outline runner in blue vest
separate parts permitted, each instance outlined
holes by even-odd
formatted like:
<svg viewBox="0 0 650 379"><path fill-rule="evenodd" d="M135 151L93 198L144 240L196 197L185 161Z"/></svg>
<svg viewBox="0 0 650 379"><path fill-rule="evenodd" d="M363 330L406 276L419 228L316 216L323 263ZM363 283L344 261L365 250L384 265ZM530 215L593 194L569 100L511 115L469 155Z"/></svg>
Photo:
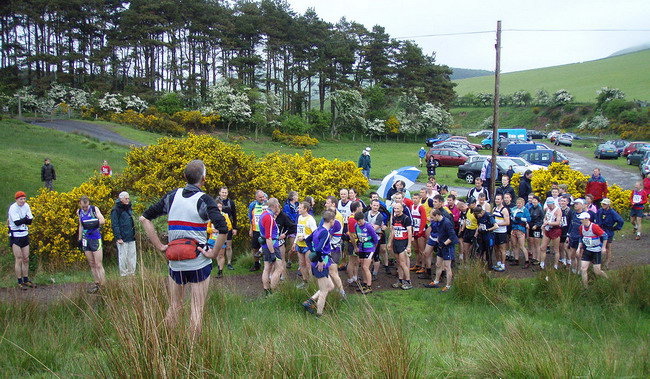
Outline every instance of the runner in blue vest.
<svg viewBox="0 0 650 379"><path fill-rule="evenodd" d="M90 265L94 280L94 285L88 289L88 293L95 293L99 291L101 287L105 285L105 273L102 262L103 258L102 240L99 228L105 223L105 219L98 208L90 204L89 198L84 195L80 200L78 214L79 219L78 236L79 244L86 256Z"/></svg>

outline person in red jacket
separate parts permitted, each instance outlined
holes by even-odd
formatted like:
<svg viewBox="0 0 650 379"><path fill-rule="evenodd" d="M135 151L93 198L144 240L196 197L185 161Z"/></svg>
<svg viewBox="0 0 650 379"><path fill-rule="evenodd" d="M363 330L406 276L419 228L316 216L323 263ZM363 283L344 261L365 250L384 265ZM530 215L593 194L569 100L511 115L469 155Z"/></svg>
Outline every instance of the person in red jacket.
<svg viewBox="0 0 650 379"><path fill-rule="evenodd" d="M105 159L104 161L100 171L102 176L111 177L112 175L112 170L107 161Z"/></svg>
<svg viewBox="0 0 650 379"><path fill-rule="evenodd" d="M646 193L650 194L650 173L648 173L644 179L643 181L644 189L646 192Z"/></svg>
<svg viewBox="0 0 650 379"><path fill-rule="evenodd" d="M642 222L644 215L644 207L647 202L648 198L648 193L643 189L643 185L640 181L635 184L635 189L632 191L630 199L631 203L630 218L635 230L635 239L639 241L641 234L641 228Z"/></svg>
<svg viewBox="0 0 650 379"><path fill-rule="evenodd" d="M588 181L585 192L586 194L590 194L593 196L593 200L597 207L600 207L600 204L603 198L606 198L608 193L608 186L606 181L601 175L599 168L594 168L593 174Z"/></svg>

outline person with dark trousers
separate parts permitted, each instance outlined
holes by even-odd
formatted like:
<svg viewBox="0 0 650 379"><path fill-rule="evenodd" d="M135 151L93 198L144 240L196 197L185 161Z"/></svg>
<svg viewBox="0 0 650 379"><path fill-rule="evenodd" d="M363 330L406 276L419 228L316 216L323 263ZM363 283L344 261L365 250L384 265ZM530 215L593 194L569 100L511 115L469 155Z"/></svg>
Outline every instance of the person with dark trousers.
<svg viewBox="0 0 650 379"><path fill-rule="evenodd" d="M599 168L594 168L593 174L589 179L585 190L585 194L591 194L593 197L593 201L595 205L599 208L603 199L607 197L608 193L608 185L606 180L602 176ZM611 241L609 243L611 246Z"/></svg>
<svg viewBox="0 0 650 379"><path fill-rule="evenodd" d="M53 181L56 180L56 172L54 167L48 158L45 158L44 163L41 169L41 179L44 183L45 188L49 190L53 190Z"/></svg>
<svg viewBox="0 0 650 379"><path fill-rule="evenodd" d="M531 170L527 170L521 178L521 179L518 190L518 196L524 199L528 199L529 194L533 193L531 181L532 177L532 172Z"/></svg>
<svg viewBox="0 0 650 379"><path fill-rule="evenodd" d="M136 251L135 232L132 207L130 200L130 196L128 192L124 191L119 194L118 199L111 212L111 224L115 239L117 243L119 272L121 276L130 276L135 275L137 258Z"/></svg>

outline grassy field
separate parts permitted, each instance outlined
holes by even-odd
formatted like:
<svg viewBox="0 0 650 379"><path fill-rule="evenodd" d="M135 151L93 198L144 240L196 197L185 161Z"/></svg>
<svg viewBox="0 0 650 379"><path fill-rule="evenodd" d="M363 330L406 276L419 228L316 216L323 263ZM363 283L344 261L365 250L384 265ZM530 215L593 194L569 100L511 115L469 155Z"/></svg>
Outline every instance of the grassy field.
<svg viewBox="0 0 650 379"><path fill-rule="evenodd" d="M470 132L484 129L480 126L484 120L493 115L493 109L490 107L456 107L451 109L454 120L452 127L453 134L462 133L465 135ZM522 127L528 129L543 129L544 125L543 121L533 111L532 107L505 107L500 107L499 119L501 128L507 128Z"/></svg>
<svg viewBox="0 0 650 379"><path fill-rule="evenodd" d="M634 53L593 61L503 74L501 76L501 94L511 94L518 90L526 90L533 94L536 89L544 89L551 93L561 89L566 89L574 96L574 100L578 102L595 102L596 91L605 86L618 88L627 94L627 99L650 100L648 89L650 85L650 70L647 69L650 64L650 49ZM454 81L459 85L455 89L456 93L461 96L471 92L485 92L492 93L494 89L494 79L491 75Z"/></svg>
<svg viewBox="0 0 650 379"><path fill-rule="evenodd" d="M471 265L459 271L452 292L444 295L435 290L386 291L367 296L352 296L344 302L336 294L329 297L325 315L318 319L305 313L299 304L315 289L298 290L289 282L271 297L250 299L230 292L211 289L206 307L203 334L196 342L189 338L186 314L177 328L167 329L162 322L167 303L161 274L146 270L142 277L110 281L102 296L89 296L82 293L67 299L44 302L10 301L0 303L0 321L4 325L0 345L3 374L9 377L261 377L380 377L403 378L438 377L647 377L650 373L650 269L638 267L612 272L610 281L596 280L586 292L576 276L565 272L541 274L537 278L522 280L493 279L479 267Z"/></svg>
<svg viewBox="0 0 650 379"><path fill-rule="evenodd" d="M0 122L0 164L3 168L0 172L0 203L7 205L14 201L13 194L19 190L23 190L30 196L34 196L42 185L40 178L40 171L44 158L48 157L56 169L57 179L54 183L55 190L66 191L80 184L99 170L103 160L108 160L115 173L119 173L126 166L123 158L127 151L127 147L101 142L78 135L52 130L38 126L34 126L17 120L5 119Z"/></svg>

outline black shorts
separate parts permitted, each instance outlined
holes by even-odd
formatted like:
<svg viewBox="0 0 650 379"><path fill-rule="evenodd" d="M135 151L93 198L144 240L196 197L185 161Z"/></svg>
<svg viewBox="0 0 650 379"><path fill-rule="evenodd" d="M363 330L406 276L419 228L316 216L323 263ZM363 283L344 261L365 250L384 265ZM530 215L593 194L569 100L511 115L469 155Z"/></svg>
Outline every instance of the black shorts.
<svg viewBox="0 0 650 379"><path fill-rule="evenodd" d="M261 247L261 245L259 241L260 234L259 231L253 231L252 235L251 244L251 249L254 250L259 250Z"/></svg>
<svg viewBox="0 0 650 379"><path fill-rule="evenodd" d="M83 246L83 250L86 251L92 251L92 252L101 250L102 248L102 240L100 239L84 239Z"/></svg>
<svg viewBox="0 0 650 379"><path fill-rule="evenodd" d="M232 241L233 237L233 231L231 230L229 231L228 232L227 237L227 241Z"/></svg>
<svg viewBox="0 0 650 379"><path fill-rule="evenodd" d="M475 239L475 235L476 231L475 229L465 229L463 233L463 242L468 244L472 244L473 243Z"/></svg>
<svg viewBox="0 0 650 379"><path fill-rule="evenodd" d="M602 252L595 252L584 249L582 253L581 260L584 261L591 262L592 264L597 265L601 264L602 260Z"/></svg>
<svg viewBox="0 0 650 379"><path fill-rule="evenodd" d="M542 234L541 230L535 230L529 229L529 237L534 238L542 239Z"/></svg>
<svg viewBox="0 0 650 379"><path fill-rule="evenodd" d="M378 234L379 237L377 246L386 244L386 240L383 232Z"/></svg>
<svg viewBox="0 0 650 379"><path fill-rule="evenodd" d="M198 283L203 281L209 277L212 269L212 263L209 264L200 269L196 270L186 271L175 271L170 268L169 271L169 275L177 284L182 285L189 283Z"/></svg>
<svg viewBox="0 0 650 379"><path fill-rule="evenodd" d="M330 254L330 258L332 261L332 263L337 265L340 263L341 257L341 252L340 247L337 248L332 250Z"/></svg>
<svg viewBox="0 0 650 379"><path fill-rule="evenodd" d="M495 237L495 245L500 245L505 244L507 243L509 239L509 235L506 233L494 233Z"/></svg>
<svg viewBox="0 0 650 379"><path fill-rule="evenodd" d="M574 240L570 238L569 241L569 248L578 250L576 249L579 247L580 239Z"/></svg>
<svg viewBox="0 0 650 379"><path fill-rule="evenodd" d="M399 254L403 253L406 249L408 245L409 240L403 239L405 240L393 240L393 251L395 254Z"/></svg>
<svg viewBox="0 0 650 379"><path fill-rule="evenodd" d="M16 245L20 248L25 248L23 247L29 246L30 243L29 236L24 236L22 237L10 237L9 242L9 246L12 247L12 245Z"/></svg>
<svg viewBox="0 0 650 379"><path fill-rule="evenodd" d="M277 260L281 260L282 258L281 252L279 247L274 247L274 251L272 252L268 250L267 246L262 246L263 258L264 262L268 262L273 263Z"/></svg>
<svg viewBox="0 0 650 379"><path fill-rule="evenodd" d="M567 239L568 235L566 234L564 234L560 236L560 241L561 243L565 243Z"/></svg>
<svg viewBox="0 0 650 379"><path fill-rule="evenodd" d="M364 252L360 251L356 254L359 258L360 259L369 259L376 255L374 252Z"/></svg>

